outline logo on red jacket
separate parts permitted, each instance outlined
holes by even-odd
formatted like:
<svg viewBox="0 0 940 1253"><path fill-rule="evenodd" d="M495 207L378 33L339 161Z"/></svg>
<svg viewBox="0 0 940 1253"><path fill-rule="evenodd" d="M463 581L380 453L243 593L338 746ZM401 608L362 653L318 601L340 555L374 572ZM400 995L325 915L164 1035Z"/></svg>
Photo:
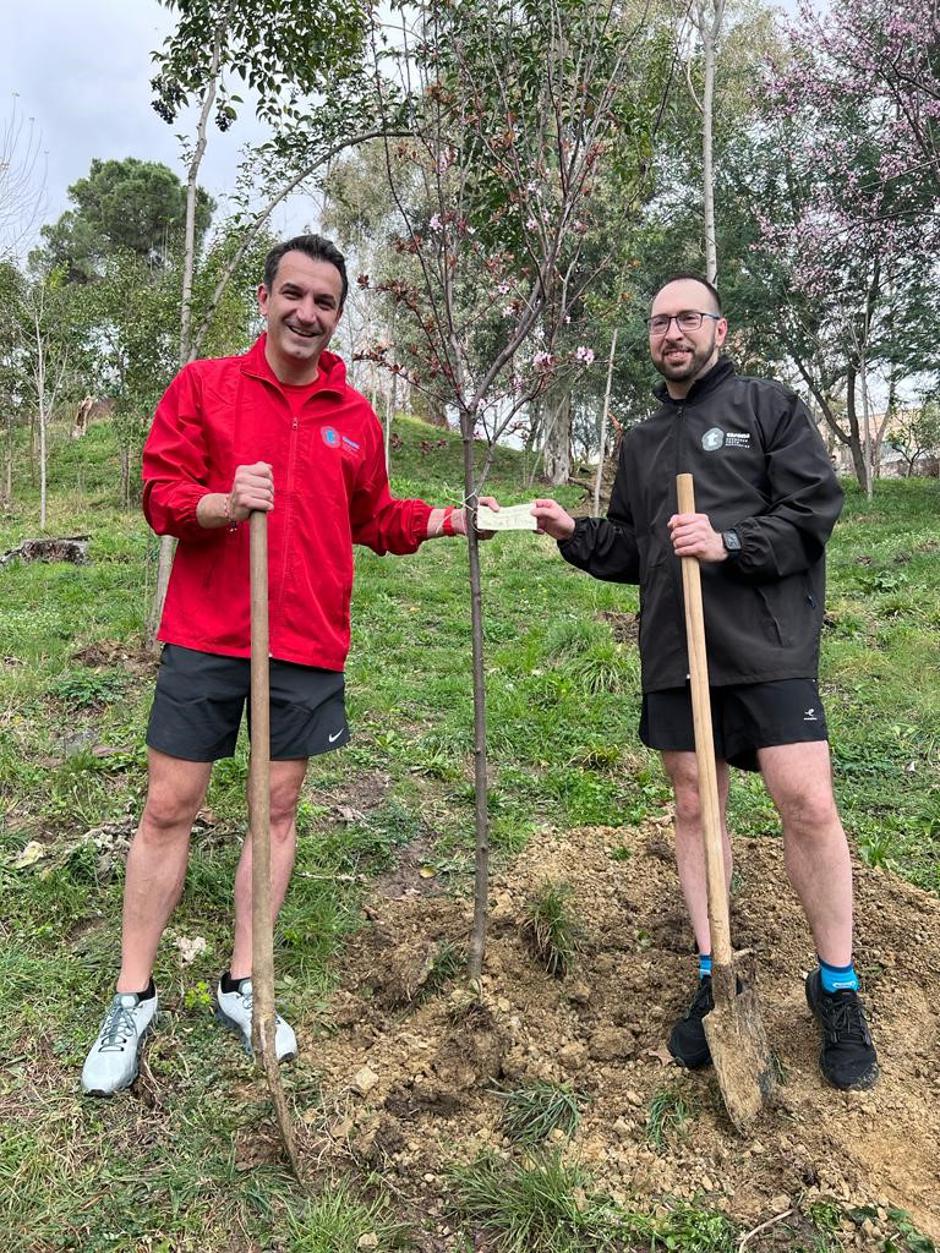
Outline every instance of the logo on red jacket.
<svg viewBox="0 0 940 1253"><path fill-rule="evenodd" d="M340 437L336 429L330 426L327 426L322 429L322 437L324 442L328 447L335 448L339 446L340 442Z"/></svg>

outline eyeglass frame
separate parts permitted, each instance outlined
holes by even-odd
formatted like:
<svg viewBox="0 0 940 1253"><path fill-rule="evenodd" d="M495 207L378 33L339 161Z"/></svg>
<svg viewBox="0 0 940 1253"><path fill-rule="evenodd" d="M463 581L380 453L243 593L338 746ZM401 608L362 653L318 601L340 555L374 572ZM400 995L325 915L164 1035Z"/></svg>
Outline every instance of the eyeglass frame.
<svg viewBox="0 0 940 1253"><path fill-rule="evenodd" d="M647 319L648 336L658 338L663 337L667 334L673 321L675 321L679 331L701 329L702 319L709 318L718 321L723 320L723 315L710 312L695 310L684 310L676 315L656 315ZM696 326L684 328L680 326L679 319L691 314L697 316L701 319ZM652 322L660 318L666 318L666 324L660 329L654 330Z"/></svg>

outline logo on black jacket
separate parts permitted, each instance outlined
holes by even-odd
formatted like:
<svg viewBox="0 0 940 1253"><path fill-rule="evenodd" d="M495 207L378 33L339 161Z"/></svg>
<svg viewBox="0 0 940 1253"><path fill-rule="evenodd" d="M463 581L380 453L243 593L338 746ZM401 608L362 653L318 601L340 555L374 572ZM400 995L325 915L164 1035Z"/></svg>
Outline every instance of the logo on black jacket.
<svg viewBox="0 0 940 1253"><path fill-rule="evenodd" d="M725 440L725 434L719 427L713 427L706 432L702 437L702 446L704 450L710 452L715 451L723 447Z"/></svg>
<svg viewBox="0 0 940 1253"><path fill-rule="evenodd" d="M712 452L724 447L750 448L750 432L725 432L717 427L712 427L702 437L702 446L705 451Z"/></svg>

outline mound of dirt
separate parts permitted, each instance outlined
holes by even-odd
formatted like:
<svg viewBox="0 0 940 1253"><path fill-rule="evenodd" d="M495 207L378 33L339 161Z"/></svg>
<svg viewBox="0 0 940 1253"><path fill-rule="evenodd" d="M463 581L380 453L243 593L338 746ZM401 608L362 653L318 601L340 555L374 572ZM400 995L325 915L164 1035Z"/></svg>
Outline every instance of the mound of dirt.
<svg viewBox="0 0 940 1253"><path fill-rule="evenodd" d="M856 865L858 953L883 1077L871 1093L841 1093L824 1086L817 1067L819 1038L805 1002L802 979L813 963L812 941L785 873L779 840L737 840L732 929L736 944L757 950L763 1019L783 1076L777 1101L748 1140L737 1136L725 1114L713 1071L688 1073L674 1065L663 1044L694 989L694 946L679 895L668 820L639 829L586 829L539 839L492 883L492 911L481 1006L453 983L434 991L434 956L448 940L462 949L469 926L470 904L442 893L429 894L416 872L412 890L372 898L367 924L346 949L342 982L327 1013L329 1024L307 1048L317 1059L330 1116L317 1154L353 1157L375 1167L432 1214L440 1207L442 1163L475 1157L483 1148L514 1152L500 1127L504 1104L497 1092L537 1079L570 1084L589 1098L579 1128L563 1152L587 1167L597 1185L625 1203L648 1209L658 1197L693 1199L752 1227L791 1208L796 1216L817 1199L880 1207L854 1238L875 1248L889 1207L908 1210L922 1232L940 1240L940 1070L937 1065L940 994L940 901L884 872ZM561 980L538 967L520 933L528 898L545 881L569 883L582 939L576 966ZM682 1131L654 1148L646 1126L651 1100L665 1089L679 1089L692 1111Z"/></svg>

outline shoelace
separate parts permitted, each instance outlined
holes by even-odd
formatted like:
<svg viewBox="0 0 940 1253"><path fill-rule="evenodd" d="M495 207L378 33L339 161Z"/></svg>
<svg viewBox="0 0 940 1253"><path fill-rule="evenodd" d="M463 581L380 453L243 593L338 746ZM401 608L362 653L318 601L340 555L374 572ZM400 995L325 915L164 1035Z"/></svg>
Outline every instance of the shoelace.
<svg viewBox="0 0 940 1253"><path fill-rule="evenodd" d="M823 1001L826 1030L834 1043L840 1040L868 1043L868 1032L863 1009L857 998L841 993L838 998Z"/></svg>
<svg viewBox="0 0 940 1253"><path fill-rule="evenodd" d="M251 1015L253 1007L253 989L251 988L248 990L239 992L244 1008ZM281 1024L282 1020L280 1014L275 1011L275 1025Z"/></svg>
<svg viewBox="0 0 940 1253"><path fill-rule="evenodd" d="M99 1051L122 1050L130 1037L136 1033L136 1026L131 1011L117 1000L111 1007L102 1027L100 1038Z"/></svg>

